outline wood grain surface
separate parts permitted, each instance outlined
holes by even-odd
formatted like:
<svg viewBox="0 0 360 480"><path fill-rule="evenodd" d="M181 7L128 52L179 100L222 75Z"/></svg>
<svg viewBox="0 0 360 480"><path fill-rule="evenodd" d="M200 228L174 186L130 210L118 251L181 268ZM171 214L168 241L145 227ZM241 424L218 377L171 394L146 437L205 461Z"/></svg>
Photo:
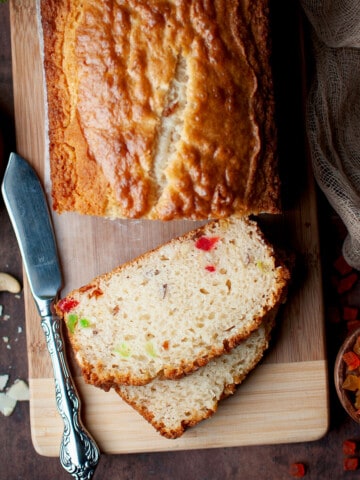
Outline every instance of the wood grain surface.
<svg viewBox="0 0 360 480"><path fill-rule="evenodd" d="M271 348L264 361L231 399L225 400L213 418L190 430L180 440L164 440L140 417L111 392L105 393L93 387L84 385L72 363L83 402L85 419L92 433L105 453L119 453L176 450L312 440L320 437L326 432L328 425L327 365L324 338L324 326L316 200L310 166L304 157L301 165L295 166L302 179L301 188L296 184L296 198L285 204L284 214L273 218L263 217L261 221L272 239L296 254L297 262L288 300L279 317ZM90 281L95 275L102 273L169 239L194 227L193 222L113 221L70 214L53 216L64 276L63 293ZM10 7L17 151L34 166L49 193L49 181L45 147L44 88L34 0L13 0ZM38 316L26 282L25 283L25 305L30 387L31 391L30 410L32 436L37 452L49 456L57 456L63 426L55 408L51 366ZM298 182L295 176L290 180Z"/></svg>

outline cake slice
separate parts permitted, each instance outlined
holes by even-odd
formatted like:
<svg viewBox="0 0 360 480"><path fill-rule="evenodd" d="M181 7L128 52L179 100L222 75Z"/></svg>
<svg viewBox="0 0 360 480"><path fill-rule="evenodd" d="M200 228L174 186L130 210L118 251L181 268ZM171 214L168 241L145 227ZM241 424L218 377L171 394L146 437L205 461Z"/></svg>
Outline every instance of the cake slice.
<svg viewBox="0 0 360 480"><path fill-rule="evenodd" d="M256 330L229 353L213 359L209 363L192 374L177 380L167 380L159 377L144 386L116 386L116 391L122 398L137 411L163 436L170 439L178 438L189 428L210 417L216 412L220 401L235 392L237 386L242 383L249 373L260 361L269 344L271 331L274 324L277 308L274 308L267 316L257 330Z"/></svg>
<svg viewBox="0 0 360 480"><path fill-rule="evenodd" d="M247 218L239 219L229 218L214 221L175 239L95 279L85 286L71 292L57 303L56 309L67 325L70 341L86 381L107 390L119 384L142 385L157 377L179 378L205 365L213 358L228 352L259 327L265 315L283 300L290 272L279 260L274 250L265 239L256 222Z"/></svg>

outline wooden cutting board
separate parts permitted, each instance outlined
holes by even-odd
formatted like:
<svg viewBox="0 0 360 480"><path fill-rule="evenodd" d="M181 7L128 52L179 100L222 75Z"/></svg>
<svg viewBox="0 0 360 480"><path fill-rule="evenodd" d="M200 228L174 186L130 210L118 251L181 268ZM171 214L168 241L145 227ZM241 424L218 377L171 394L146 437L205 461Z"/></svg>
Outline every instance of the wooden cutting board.
<svg viewBox="0 0 360 480"><path fill-rule="evenodd" d="M106 393L83 383L75 369L76 382L82 397L84 420L104 453L118 453L193 449L314 440L322 436L327 430L329 413L320 263L315 191L310 167L304 157L299 173L304 180L295 199L282 216L267 218L265 223L269 231L295 252L302 268L296 272L296 279L290 292L288 301L281 314L271 347L262 364L258 366L233 397L223 402L216 415L187 432L179 440L168 440L162 437L140 416L111 392ZM109 270L121 263L193 227L195 223L185 222L117 221L67 214L53 217L64 275L64 293L89 281L96 275ZM41 60L37 31L35 0L11 0L11 17L14 88L17 141L17 151L34 166L49 192L49 185L45 155L44 114L44 95ZM29 372L31 429L34 446L38 453L49 456L58 455L63 426L56 409L51 365L37 313L26 280L24 285Z"/></svg>

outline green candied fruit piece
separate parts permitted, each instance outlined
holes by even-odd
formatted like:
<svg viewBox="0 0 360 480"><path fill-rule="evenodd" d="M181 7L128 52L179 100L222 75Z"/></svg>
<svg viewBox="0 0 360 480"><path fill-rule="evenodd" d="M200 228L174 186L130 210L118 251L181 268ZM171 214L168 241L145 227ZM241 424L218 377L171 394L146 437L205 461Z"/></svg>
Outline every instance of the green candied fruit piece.
<svg viewBox="0 0 360 480"><path fill-rule="evenodd" d="M115 348L115 352L126 358L130 356L131 355L131 351L129 346L125 343L127 342L122 342L120 345Z"/></svg>
<svg viewBox="0 0 360 480"><path fill-rule="evenodd" d="M75 328L78 322L78 316L75 314L69 314L67 318L67 326L70 332L73 333L74 333Z"/></svg>
<svg viewBox="0 0 360 480"><path fill-rule="evenodd" d="M147 354L152 357L154 358L157 357L157 356L154 345L153 344L151 341L148 341L145 345L145 349Z"/></svg>
<svg viewBox="0 0 360 480"><path fill-rule="evenodd" d="M257 269L258 267L262 272L267 273L270 271L270 267L269 264L265 263L264 261L258 260L256 263Z"/></svg>
<svg viewBox="0 0 360 480"><path fill-rule="evenodd" d="M81 318L79 322L80 327L83 328L89 328L87 327L91 326L91 322L87 319L85 318Z"/></svg>

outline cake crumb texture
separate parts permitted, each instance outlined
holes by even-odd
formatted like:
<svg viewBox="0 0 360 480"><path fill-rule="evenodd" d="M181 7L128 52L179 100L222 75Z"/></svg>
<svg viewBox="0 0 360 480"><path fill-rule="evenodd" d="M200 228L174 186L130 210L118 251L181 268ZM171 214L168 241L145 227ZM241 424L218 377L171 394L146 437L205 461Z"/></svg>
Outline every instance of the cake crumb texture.
<svg viewBox="0 0 360 480"><path fill-rule="evenodd" d="M265 352L269 346L270 336L274 325L277 308L275 308L268 313L259 327L253 333L230 352L212 360L205 366L193 373L177 380L155 379L144 386L130 386L120 385L115 389L120 396L139 413L163 436L170 439L179 438L187 429L212 416L217 410L222 400L235 393L236 389L246 378L262 359Z"/></svg>

